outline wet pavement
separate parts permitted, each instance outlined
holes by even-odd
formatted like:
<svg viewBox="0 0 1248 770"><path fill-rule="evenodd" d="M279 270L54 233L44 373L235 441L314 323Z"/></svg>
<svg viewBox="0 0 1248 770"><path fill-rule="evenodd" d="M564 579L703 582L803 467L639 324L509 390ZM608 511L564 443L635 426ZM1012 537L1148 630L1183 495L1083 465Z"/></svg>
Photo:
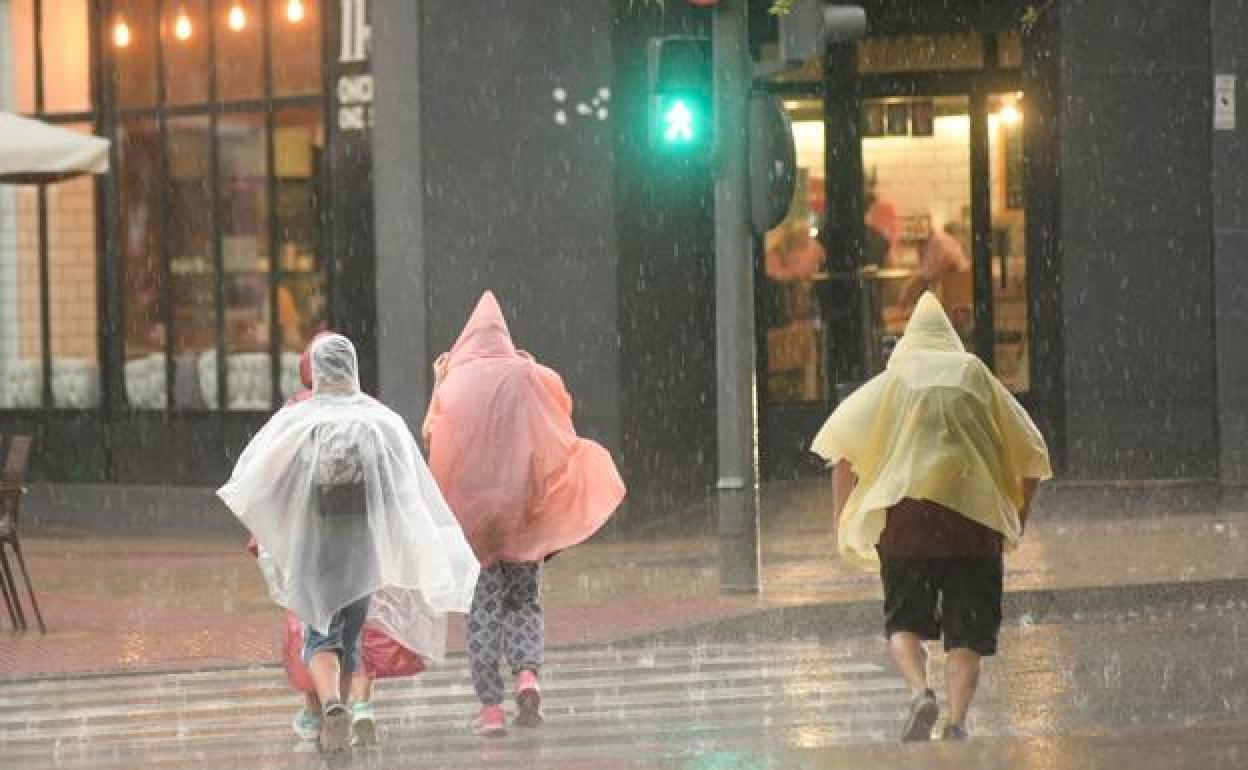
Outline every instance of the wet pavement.
<svg viewBox="0 0 1248 770"><path fill-rule="evenodd" d="M1248 667L1238 665L1248 608L1156 606L1128 613L1106 613L1072 622L1012 625L1003 632L1002 655L990 661L969 725L974 738L968 745L897 746L894 741L909 697L875 636L752 643L613 644L552 652L542 679L547 723L536 731L514 728L505 739L478 739L467 730L475 705L464 661L458 656L416 679L380 682L376 700L383 746L327 762L296 740L287 725L298 703L275 668L173 674L145 674L13 683L0 689L0 753L13 768L219 767L226 768L368 767L372 768L499 767L557 768L670 767L697 768L915 767L1054 768L1239 768L1248 755ZM941 654L933 657L933 683L943 701Z"/></svg>
<svg viewBox="0 0 1248 770"><path fill-rule="evenodd" d="M26 536L25 548L50 631L48 636L0 634L0 679L89 672L153 671L264 664L278 659L278 613L268 598L254 561L235 540ZM547 565L545 591L549 644L555 647L623 640L735 618L747 628L755 612L829 604L851 619L849 632L874 630L881 594L877 575L854 570L837 557L823 488L817 485L779 485L766 506L762 541L763 593L757 597L726 596L719 592L717 542L710 537L687 537L637 543L588 543L560 555ZM1128 519L1046 519L1040 510L1022 548L1007 558L1007 611L1040 618L1047 609L1085 602L1089 611L1139 600L1158 592L1198 597L1248 593L1237 581L1248 580L1248 513L1140 517ZM461 636L452 630L453 646Z"/></svg>
<svg viewBox="0 0 1248 770"><path fill-rule="evenodd" d="M701 536L644 543L589 543L561 555L548 565L545 592L550 658L545 684L549 725L488 743L468 734L474 704L462 656L413 680L381 683L378 702L385 747L337 762L361 767L685 767L689 768L888 767L1212 767L1248 767L1248 670L1238 658L1248 624L1248 513L1086 519L1038 517L1022 550L1009 557L1003 654L988 665L970 726L977 738L969 745L892 746L907 697L880 640L879 579L840 562L818 488L794 486L781 491L765 522L762 544L764 591L759 597L723 596L718 589L716 542ZM155 538L89 538L60 535L23 541L51 633L47 635L0 633L0 767L322 767L321 758L297 750L287 725L297 702L278 667L278 614L240 541Z"/></svg>

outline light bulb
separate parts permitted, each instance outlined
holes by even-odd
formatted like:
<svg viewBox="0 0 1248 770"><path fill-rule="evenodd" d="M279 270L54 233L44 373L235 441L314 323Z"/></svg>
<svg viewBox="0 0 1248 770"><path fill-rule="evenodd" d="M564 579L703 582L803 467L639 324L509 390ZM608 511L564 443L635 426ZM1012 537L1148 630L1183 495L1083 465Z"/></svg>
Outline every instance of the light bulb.
<svg viewBox="0 0 1248 770"><path fill-rule="evenodd" d="M235 31L242 31L246 25L246 14L243 8L237 4L233 4L228 12L227 19L227 23L230 28Z"/></svg>
<svg viewBox="0 0 1248 770"><path fill-rule="evenodd" d="M305 10L301 0L288 0L286 8L286 14L289 21L295 23L302 21L305 15Z"/></svg>
<svg viewBox="0 0 1248 770"><path fill-rule="evenodd" d="M113 40L115 45L120 48L124 48L129 45L131 38L131 32L127 23L124 19L118 19L113 28Z"/></svg>
<svg viewBox="0 0 1248 770"><path fill-rule="evenodd" d="M1003 107L1000 112L1000 117L1002 121L1008 125L1014 125L1021 122L1022 114L1019 108L1014 104L1008 104Z"/></svg>
<svg viewBox="0 0 1248 770"><path fill-rule="evenodd" d="M184 10L180 10L174 24L174 31L175 37L179 40L185 41L191 37L193 31L193 27L191 21Z"/></svg>

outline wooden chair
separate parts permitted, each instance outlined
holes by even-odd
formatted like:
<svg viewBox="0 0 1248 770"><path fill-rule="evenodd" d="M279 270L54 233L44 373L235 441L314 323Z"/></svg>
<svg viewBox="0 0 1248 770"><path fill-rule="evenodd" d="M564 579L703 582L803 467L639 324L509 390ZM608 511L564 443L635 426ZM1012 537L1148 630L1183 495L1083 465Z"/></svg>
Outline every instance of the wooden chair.
<svg viewBox="0 0 1248 770"><path fill-rule="evenodd" d="M6 546L11 547L23 577L41 633L47 632L22 552L18 533L19 513L22 496L28 491L24 485L30 455L31 441L30 436L14 436L10 444L6 461L0 476L0 572L4 587L5 600L15 627L24 630L28 628L20 598L19 589L9 564Z"/></svg>

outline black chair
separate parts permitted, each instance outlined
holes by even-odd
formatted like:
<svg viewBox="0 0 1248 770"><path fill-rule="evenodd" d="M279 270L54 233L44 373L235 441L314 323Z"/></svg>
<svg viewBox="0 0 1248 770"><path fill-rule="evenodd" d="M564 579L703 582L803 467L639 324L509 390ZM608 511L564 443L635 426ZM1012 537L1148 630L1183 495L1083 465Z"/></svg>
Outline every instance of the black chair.
<svg viewBox="0 0 1248 770"><path fill-rule="evenodd" d="M28 628L20 597L19 588L9 564L6 547L11 548L21 572L41 634L47 632L22 552L18 532L19 515L21 501L27 490L24 484L30 457L31 441L30 436L14 436L10 444L6 461L0 476L0 582L4 582L3 591L10 618L16 629L24 630Z"/></svg>

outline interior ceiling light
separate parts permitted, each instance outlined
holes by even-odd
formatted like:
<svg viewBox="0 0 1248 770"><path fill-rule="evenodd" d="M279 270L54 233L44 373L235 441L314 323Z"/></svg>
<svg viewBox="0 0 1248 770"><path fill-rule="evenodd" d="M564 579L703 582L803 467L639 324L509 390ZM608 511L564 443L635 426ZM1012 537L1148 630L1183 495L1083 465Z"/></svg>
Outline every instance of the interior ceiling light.
<svg viewBox="0 0 1248 770"><path fill-rule="evenodd" d="M183 41L187 40L191 37L193 30L192 24L184 9L180 9L174 23L174 33L176 38Z"/></svg>
<svg viewBox="0 0 1248 770"><path fill-rule="evenodd" d="M124 18L119 18L114 25L112 33L114 44L120 48L124 48L129 45L131 38L131 32L129 27Z"/></svg>
<svg viewBox="0 0 1248 770"><path fill-rule="evenodd" d="M288 0L286 8L286 14L289 21L293 23L297 23L303 20L305 15L305 11L303 3L299 0Z"/></svg>
<svg viewBox="0 0 1248 770"><path fill-rule="evenodd" d="M244 10L239 4L235 3L228 11L227 19L227 23L230 28L235 31L242 31L246 25L246 14Z"/></svg>

